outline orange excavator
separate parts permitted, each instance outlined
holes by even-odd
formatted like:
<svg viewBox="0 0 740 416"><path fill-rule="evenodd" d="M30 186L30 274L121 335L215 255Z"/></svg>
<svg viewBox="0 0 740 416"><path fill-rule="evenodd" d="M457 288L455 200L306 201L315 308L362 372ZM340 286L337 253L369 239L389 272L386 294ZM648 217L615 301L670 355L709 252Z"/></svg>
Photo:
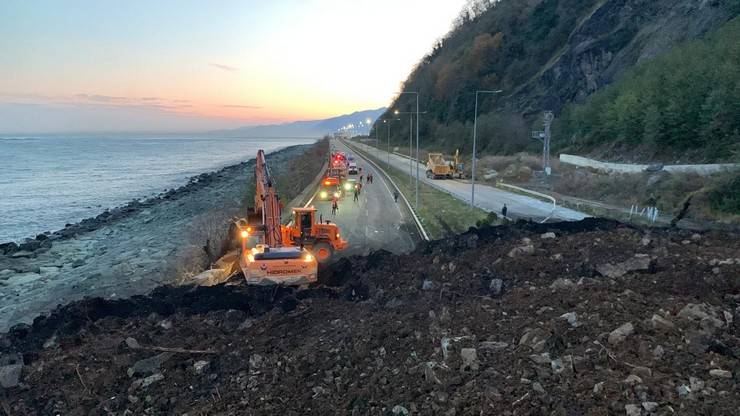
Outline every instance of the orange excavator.
<svg viewBox="0 0 740 416"><path fill-rule="evenodd" d="M239 219L235 224L241 240L239 263L248 284L265 285L273 284L296 285L304 285L317 281L318 262L327 263L335 252L346 248L348 242L341 238L338 226L328 221L321 223L316 223L316 209L312 207L293 209L293 225L281 225L281 205L265 159L264 150L258 150L255 169L256 192L254 198L254 207L248 209L247 219Z"/></svg>

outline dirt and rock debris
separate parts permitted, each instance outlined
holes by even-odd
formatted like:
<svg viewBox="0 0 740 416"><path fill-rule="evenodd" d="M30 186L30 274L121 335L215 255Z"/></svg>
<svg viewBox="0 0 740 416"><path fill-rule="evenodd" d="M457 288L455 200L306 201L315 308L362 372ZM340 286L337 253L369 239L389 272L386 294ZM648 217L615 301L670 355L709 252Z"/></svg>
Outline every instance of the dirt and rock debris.
<svg viewBox="0 0 740 416"><path fill-rule="evenodd" d="M160 415L292 415L305 414L396 415L419 414L462 415L734 415L739 405L740 353L740 239L737 234L714 232L696 234L682 230L638 229L598 218L575 223L525 224L475 229L453 238L425 243L408 255L395 256L385 252L341 260L323 272L324 286L305 289L245 287L238 281L214 287L161 287L149 295L123 300L86 299L58 309L28 325L18 325L0 337L0 409L11 415Z"/></svg>

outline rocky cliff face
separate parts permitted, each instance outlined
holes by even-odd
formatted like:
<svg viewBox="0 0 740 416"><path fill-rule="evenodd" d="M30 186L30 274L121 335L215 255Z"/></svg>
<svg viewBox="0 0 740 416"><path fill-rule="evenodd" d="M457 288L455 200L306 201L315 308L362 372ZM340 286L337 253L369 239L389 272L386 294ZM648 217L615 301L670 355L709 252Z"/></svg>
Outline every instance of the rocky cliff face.
<svg viewBox="0 0 740 416"><path fill-rule="evenodd" d="M599 3L590 15L586 15L573 30L563 48L555 53L548 64L534 77L517 89L514 95L514 107L523 112L536 112L548 108L557 111L565 104L571 101L579 102L592 93L611 82L629 67L652 58L680 42L699 37L730 19L736 12L731 1L685 0L604 0Z"/></svg>
<svg viewBox="0 0 740 416"><path fill-rule="evenodd" d="M427 121L443 125L472 122L473 106L471 91L503 89L506 93L496 100L498 106L518 114L531 115L549 108L557 112L568 102L579 101L612 81L633 65L650 59L670 49L680 42L697 38L725 23L740 12L740 0L501 0L493 3L480 0L472 4L488 4L488 9L462 21L423 59L404 84L404 90L420 91L423 108L428 111ZM410 108L413 97L403 95L390 108ZM489 112L493 108L483 106L481 113ZM428 133L435 134L433 125Z"/></svg>

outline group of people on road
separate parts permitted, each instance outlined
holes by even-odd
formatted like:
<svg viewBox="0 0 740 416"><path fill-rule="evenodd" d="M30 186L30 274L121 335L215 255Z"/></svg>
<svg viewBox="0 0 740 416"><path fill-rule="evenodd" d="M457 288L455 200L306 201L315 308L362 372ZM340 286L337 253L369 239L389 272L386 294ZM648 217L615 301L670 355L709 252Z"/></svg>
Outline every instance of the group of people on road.
<svg viewBox="0 0 740 416"><path fill-rule="evenodd" d="M374 179L373 173L367 173L367 176L362 174L362 167L359 167L359 181L355 185L353 192L353 202L359 202L359 197L361 193L363 186L363 181L364 179L366 184L372 184ZM338 197L333 196L331 200L332 208L331 214L333 217L337 214L339 207L338 203L339 201ZM394 200L397 203L400 195L398 190L394 190L393 194Z"/></svg>
<svg viewBox="0 0 740 416"><path fill-rule="evenodd" d="M366 182L369 184L373 183L373 174L369 172L366 178ZM363 182L364 175L360 174L359 179L359 183L362 184ZM361 173L361 170L360 171Z"/></svg>

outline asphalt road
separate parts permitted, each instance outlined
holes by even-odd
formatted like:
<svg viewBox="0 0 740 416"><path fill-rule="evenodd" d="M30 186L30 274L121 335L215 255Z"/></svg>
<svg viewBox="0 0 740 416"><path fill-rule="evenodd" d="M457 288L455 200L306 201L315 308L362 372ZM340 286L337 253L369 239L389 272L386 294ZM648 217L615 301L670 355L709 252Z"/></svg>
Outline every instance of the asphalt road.
<svg viewBox="0 0 740 416"><path fill-rule="evenodd" d="M321 201L316 197L311 204L315 206L321 214L324 220L330 219L339 225L343 238L347 239L349 243L348 248L338 254L339 256L364 255L379 249L384 249L396 254L405 253L412 250L419 239L412 217L399 198L399 203L394 202L391 187L375 169L368 163L353 151L337 141L332 141L333 147L340 151L344 151L354 156L357 163L363 168L362 175L366 179L368 171L373 173L374 179L373 184L368 184L363 179L363 186L359 201L354 202L351 192L339 200L339 207L336 217L331 216L331 201ZM350 177L359 179L359 175L350 175Z"/></svg>
<svg viewBox="0 0 740 416"><path fill-rule="evenodd" d="M578 221L588 216L584 213L558 206L553 213L552 203L529 197L519 194L505 191L495 187L476 183L475 190L476 195L475 205L484 210L500 213L505 203L508 209L507 216L514 219L524 219L541 220L549 217L553 220ZM419 169L420 181L444 191L459 199L469 203L471 194L471 185L469 181L446 179L430 179L425 176L426 165L419 163ZM377 155L381 162L380 166L383 167L387 160L394 167L408 174L410 169L415 176L416 165L410 159L391 153L389 158L387 152L364 144L353 142L352 144L373 155Z"/></svg>

